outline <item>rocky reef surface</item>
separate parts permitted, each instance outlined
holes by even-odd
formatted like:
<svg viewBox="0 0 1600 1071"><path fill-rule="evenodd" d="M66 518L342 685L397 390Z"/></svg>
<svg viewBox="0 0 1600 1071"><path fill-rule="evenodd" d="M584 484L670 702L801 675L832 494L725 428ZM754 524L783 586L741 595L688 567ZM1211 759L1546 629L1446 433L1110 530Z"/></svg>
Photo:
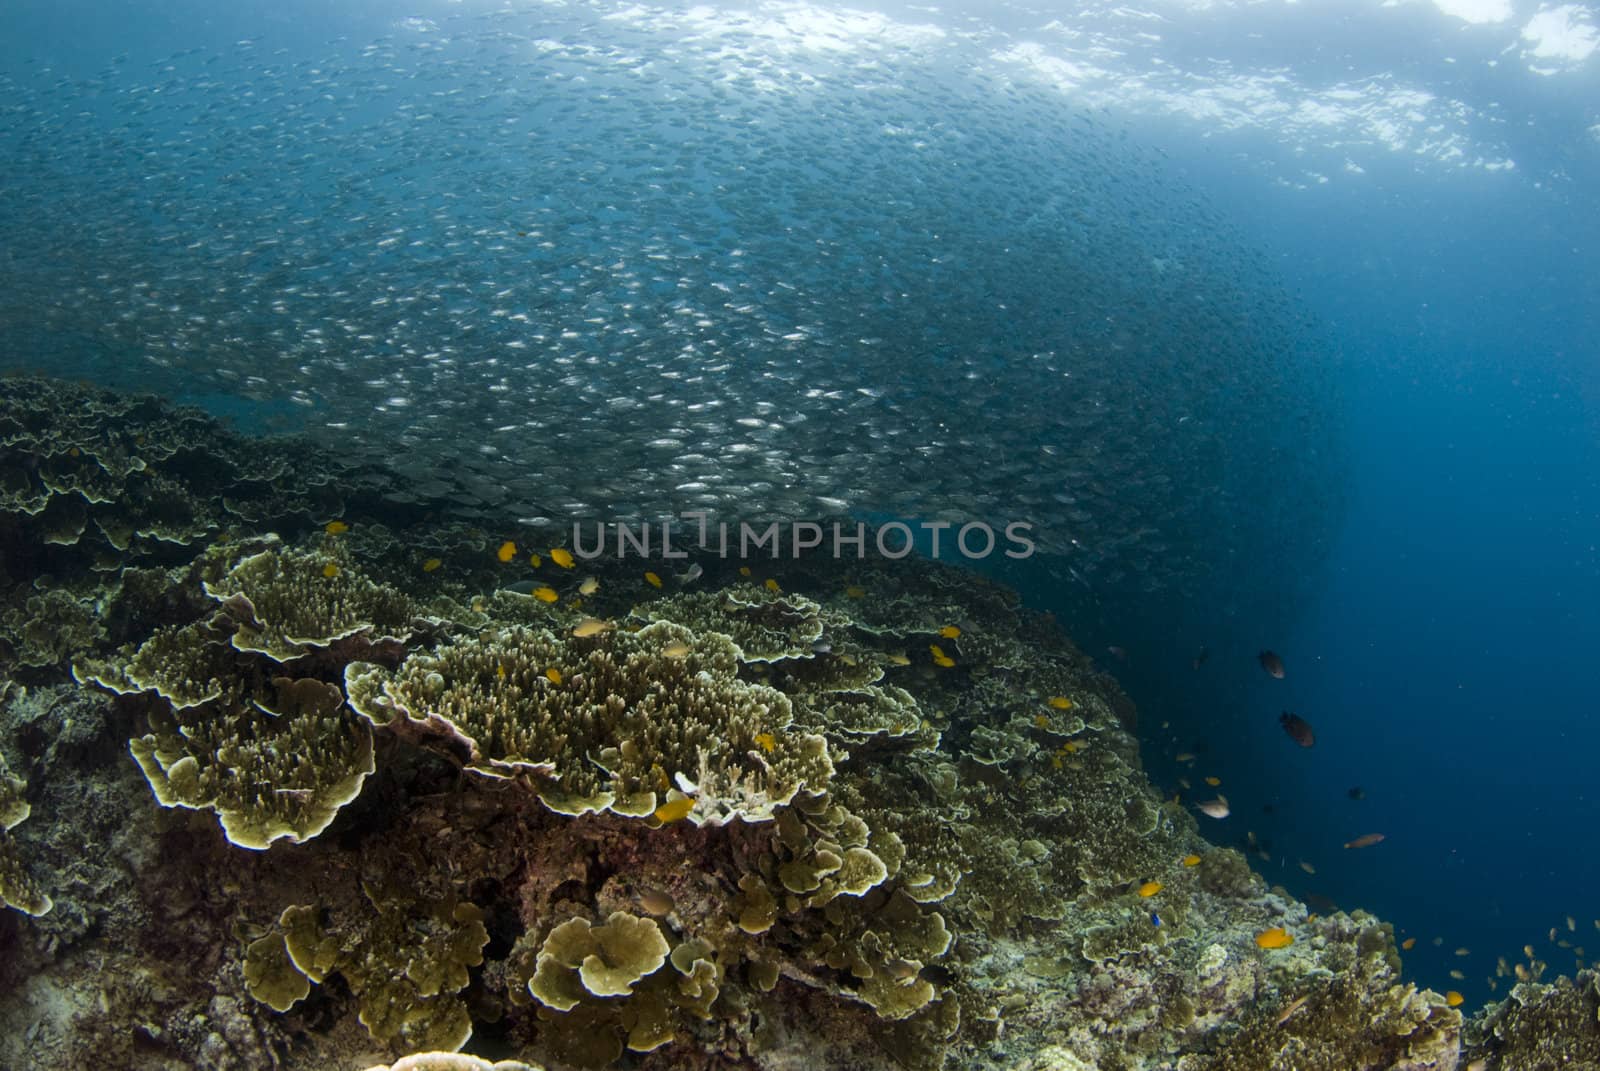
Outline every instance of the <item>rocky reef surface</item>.
<svg viewBox="0 0 1600 1071"><path fill-rule="evenodd" d="M1524 983L1468 1021L1442 995L1404 983L1391 927L1361 912L1320 916L1256 876L1239 852L1207 844L1184 806L1159 797L1140 768L1129 700L1049 619L980 577L926 562L705 559L686 573L634 558L582 561L434 502L388 497L388 474L350 468L294 442L255 443L160 402L33 380L0 382L0 898L0 1066L247 1069L964 1068L1220 1071L1600 1067L1597 976Z"/></svg>

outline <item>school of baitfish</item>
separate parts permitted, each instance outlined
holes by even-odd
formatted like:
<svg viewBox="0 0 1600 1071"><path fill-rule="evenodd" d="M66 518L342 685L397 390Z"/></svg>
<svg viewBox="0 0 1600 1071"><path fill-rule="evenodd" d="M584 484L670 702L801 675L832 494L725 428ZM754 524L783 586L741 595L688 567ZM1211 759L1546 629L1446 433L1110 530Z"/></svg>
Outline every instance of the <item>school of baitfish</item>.
<svg viewBox="0 0 1600 1071"><path fill-rule="evenodd" d="M1264 570L1328 527L1334 382L1320 338L1225 217L1188 193L1162 157L1006 59L991 36L875 21L859 34L800 6L714 14L592 2L398 21L387 37L310 46L247 41L160 57L121 56L99 71L63 71L37 62L0 74L0 356L5 364L161 392L333 442L351 458L383 460L400 478L393 497L541 524L657 518L698 509L729 520L858 517L1032 524L1034 541L1084 584L1180 588L1212 560Z"/></svg>

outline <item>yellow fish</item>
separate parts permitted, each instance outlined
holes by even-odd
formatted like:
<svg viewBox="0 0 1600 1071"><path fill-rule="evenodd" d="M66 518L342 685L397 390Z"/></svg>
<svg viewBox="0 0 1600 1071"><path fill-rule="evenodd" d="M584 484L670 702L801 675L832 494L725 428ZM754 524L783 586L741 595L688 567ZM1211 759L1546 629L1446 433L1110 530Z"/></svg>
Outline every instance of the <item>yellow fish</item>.
<svg viewBox="0 0 1600 1071"><path fill-rule="evenodd" d="M334 520L327 523L324 527L325 532L330 535L339 535L349 531L349 525L341 520Z"/></svg>
<svg viewBox="0 0 1600 1071"><path fill-rule="evenodd" d="M691 646L687 643L680 641L675 641L670 643L662 650L662 654L666 657L674 659L680 659L686 657L692 650Z"/></svg>
<svg viewBox="0 0 1600 1071"><path fill-rule="evenodd" d="M1264 949L1281 949L1291 946L1294 942L1294 938L1283 927L1274 927L1257 934L1255 938L1256 945Z"/></svg>
<svg viewBox="0 0 1600 1071"><path fill-rule="evenodd" d="M496 670L498 679L504 681L507 676L507 672L503 663L497 665Z"/></svg>
<svg viewBox="0 0 1600 1071"><path fill-rule="evenodd" d="M1063 696L1051 696L1048 701L1048 705L1055 709L1062 710L1070 709L1073 705L1070 699Z"/></svg>
<svg viewBox="0 0 1600 1071"><path fill-rule="evenodd" d="M644 575L645 580L652 586L659 589L664 585L659 575L652 571L647 571Z"/></svg>
<svg viewBox="0 0 1600 1071"><path fill-rule="evenodd" d="M614 627L613 623L590 617L582 620L571 630L574 637L585 638L596 636Z"/></svg>
<svg viewBox="0 0 1600 1071"><path fill-rule="evenodd" d="M859 586L851 585L845 588L845 592L846 596L852 599L860 599L865 597L866 593L865 589Z"/></svg>
<svg viewBox="0 0 1600 1071"><path fill-rule="evenodd" d="M496 553L498 560L503 563L508 563L516 557L517 551L515 543L508 540L501 544Z"/></svg>
<svg viewBox="0 0 1600 1071"><path fill-rule="evenodd" d="M1202 859L1200 855L1191 853L1182 858L1182 864L1186 867L1198 866Z"/></svg>
<svg viewBox="0 0 1600 1071"><path fill-rule="evenodd" d="M1407 937L1401 944L1402 950L1408 951L1414 948L1416 943L1416 937Z"/></svg>
<svg viewBox="0 0 1600 1071"><path fill-rule="evenodd" d="M772 578L768 578L764 583L765 588L772 592L777 593L781 591L781 588L778 582Z"/></svg>
<svg viewBox="0 0 1600 1071"><path fill-rule="evenodd" d="M537 568L542 567L542 558L535 552L529 554L529 562L532 567Z"/></svg>
<svg viewBox="0 0 1600 1071"><path fill-rule="evenodd" d="M741 576L748 577L752 576L750 567L746 566L742 566L738 569Z"/></svg>
<svg viewBox="0 0 1600 1071"><path fill-rule="evenodd" d="M332 578L338 576L340 571L338 565L332 562L327 562L322 569L322 575L326 578Z"/></svg>
<svg viewBox="0 0 1600 1071"><path fill-rule="evenodd" d="M544 675L553 685L560 685L563 680L561 672L557 669L553 667L545 671Z"/></svg>
<svg viewBox="0 0 1600 1071"><path fill-rule="evenodd" d="M946 668L956 665L953 659L946 655L940 646L935 644L930 644L929 649L935 663L940 666Z"/></svg>
<svg viewBox="0 0 1600 1071"><path fill-rule="evenodd" d="M574 568L574 559L571 553L563 548L553 548L549 550L549 556L559 567L566 569Z"/></svg>
<svg viewBox="0 0 1600 1071"><path fill-rule="evenodd" d="M430 573L439 569L442 565L442 560L438 558L429 558L423 562L421 568L426 573Z"/></svg>
<svg viewBox="0 0 1600 1071"><path fill-rule="evenodd" d="M953 625L948 625L938 630L938 634L943 638L952 639L958 638L961 634L961 629Z"/></svg>
<svg viewBox="0 0 1600 1071"><path fill-rule="evenodd" d="M1051 723L1050 719L1047 715L1041 714L1036 714L1034 718L1034 723L1036 727L1043 728L1048 728Z"/></svg>
<svg viewBox="0 0 1600 1071"><path fill-rule="evenodd" d="M1149 881L1142 883L1138 890L1139 897L1146 898L1153 897L1161 891L1163 886L1160 882L1154 881Z"/></svg>
<svg viewBox="0 0 1600 1071"><path fill-rule="evenodd" d="M695 799L690 797L683 797L665 802L654 811L654 817L664 824L678 821L684 818L693 810L696 803Z"/></svg>
<svg viewBox="0 0 1600 1071"><path fill-rule="evenodd" d="M584 596L591 596L599 589L599 581L593 577L588 577L580 584L579 593Z"/></svg>
<svg viewBox="0 0 1600 1071"><path fill-rule="evenodd" d="M774 735L766 732L755 734L754 740L763 750L770 753L775 750L776 744L776 739Z"/></svg>
<svg viewBox="0 0 1600 1071"><path fill-rule="evenodd" d="M543 586L533 590L531 593L534 597L545 603L553 603L559 600L559 594L553 589L547 586Z"/></svg>
<svg viewBox="0 0 1600 1071"><path fill-rule="evenodd" d="M904 666L912 664L909 657L904 651L895 651L887 654L885 659L892 665Z"/></svg>
<svg viewBox="0 0 1600 1071"><path fill-rule="evenodd" d="M1221 779L1214 776L1208 776L1204 778L1206 784L1212 787L1218 787L1221 783Z"/></svg>
<svg viewBox="0 0 1600 1071"><path fill-rule="evenodd" d="M1453 990L1449 990L1445 995L1445 999L1448 1006L1453 1008L1460 1005L1464 1002L1464 998L1462 994Z"/></svg>

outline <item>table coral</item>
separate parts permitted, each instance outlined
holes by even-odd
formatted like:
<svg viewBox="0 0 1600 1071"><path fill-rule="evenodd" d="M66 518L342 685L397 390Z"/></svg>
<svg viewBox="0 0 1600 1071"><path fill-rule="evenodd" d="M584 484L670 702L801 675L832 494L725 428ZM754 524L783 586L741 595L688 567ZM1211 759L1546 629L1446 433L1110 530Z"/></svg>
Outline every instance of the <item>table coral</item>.
<svg viewBox="0 0 1600 1071"><path fill-rule="evenodd" d="M214 810L229 841L244 848L264 849L280 838L304 842L323 831L342 807L357 796L366 777L375 770L371 727L348 713L339 688L318 681L274 677L269 694L255 695L237 683L215 700L176 712L152 710L150 732L129 742L129 748L162 806Z"/></svg>
<svg viewBox="0 0 1600 1071"><path fill-rule="evenodd" d="M804 787L817 790L831 777L832 765L820 735L790 731L791 703L780 691L739 680L737 652L728 639L660 621L633 633L613 630L590 638L559 636L549 630L516 626L487 630L425 654L412 655L394 672L367 663L351 664L345 677L352 704L376 725L434 735L465 747L471 768L490 777L530 776L543 803L559 813L576 815L603 810L640 818L652 815L673 785L697 801L688 818L697 824L769 819Z"/></svg>

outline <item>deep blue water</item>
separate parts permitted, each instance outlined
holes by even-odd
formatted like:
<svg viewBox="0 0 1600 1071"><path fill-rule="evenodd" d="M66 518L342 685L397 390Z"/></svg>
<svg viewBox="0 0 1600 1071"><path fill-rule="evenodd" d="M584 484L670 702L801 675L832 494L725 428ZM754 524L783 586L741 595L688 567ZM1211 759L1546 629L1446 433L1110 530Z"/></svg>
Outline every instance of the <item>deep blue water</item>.
<svg viewBox="0 0 1600 1071"><path fill-rule="evenodd" d="M1202 828L1224 838L1253 831L1272 847L1261 872L1300 895L1316 894L1382 915L1418 944L1404 959L1417 982L1487 1000L1497 955L1522 962L1525 943L1556 972L1571 972L1575 954L1548 939L1600 949L1600 859L1595 850L1600 808L1600 346L1596 340L1596 223L1584 207L1517 177L1394 174L1358 189L1271 192L1201 160L1212 193L1237 196L1261 242L1276 250L1306 304L1328 319L1343 356L1353 464L1345 519L1308 610L1281 636L1190 607L1176 631L1148 618L1139 641L1107 639L1130 648L1132 688L1145 701L1147 754L1161 781L1217 775L1235 808L1232 818ZM1315 725L1317 746L1302 751L1275 724L1281 710L1292 710ZM1288 675L1273 681L1254 664L1262 647L1283 655ZM1341 844L1368 831L1387 835L1382 844L1348 852ZM1200 642L1212 655L1198 673L1186 664ZM1187 773L1171 756L1206 748ZM1582 181L1595 191L1593 161Z"/></svg>

